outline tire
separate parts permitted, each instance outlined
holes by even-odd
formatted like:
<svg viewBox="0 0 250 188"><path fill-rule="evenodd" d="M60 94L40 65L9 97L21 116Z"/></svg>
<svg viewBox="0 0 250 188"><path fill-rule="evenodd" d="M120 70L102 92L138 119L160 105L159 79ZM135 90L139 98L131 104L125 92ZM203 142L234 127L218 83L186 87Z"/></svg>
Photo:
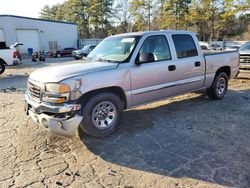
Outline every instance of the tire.
<svg viewBox="0 0 250 188"><path fill-rule="evenodd" d="M5 69L5 67L4 63L0 62L0 74L4 73Z"/></svg>
<svg viewBox="0 0 250 188"><path fill-rule="evenodd" d="M57 54L56 57L59 58L61 57L61 54Z"/></svg>
<svg viewBox="0 0 250 188"><path fill-rule="evenodd" d="M227 93L228 85L228 76L225 72L221 72L217 74L216 75L215 79L211 87L209 88L207 92L208 96L216 100L222 99L226 94Z"/></svg>
<svg viewBox="0 0 250 188"><path fill-rule="evenodd" d="M122 118L123 114L123 104L119 97L116 95L112 93L101 93L92 97L86 102L82 102L83 110L82 108L83 119L80 125L81 129L87 134L94 137L104 137L108 135L109 135L115 131Z"/></svg>

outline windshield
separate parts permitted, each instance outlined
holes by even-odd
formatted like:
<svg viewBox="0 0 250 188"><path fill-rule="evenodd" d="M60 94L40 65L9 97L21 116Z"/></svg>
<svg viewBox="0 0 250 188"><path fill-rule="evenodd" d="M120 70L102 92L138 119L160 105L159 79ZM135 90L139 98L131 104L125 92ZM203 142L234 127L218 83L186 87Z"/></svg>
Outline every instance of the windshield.
<svg viewBox="0 0 250 188"><path fill-rule="evenodd" d="M82 50L88 50L90 47L90 45L87 45L83 47Z"/></svg>
<svg viewBox="0 0 250 188"><path fill-rule="evenodd" d="M243 45L240 47L240 50L250 50L250 43L247 43Z"/></svg>
<svg viewBox="0 0 250 188"><path fill-rule="evenodd" d="M96 47L87 57L91 59L92 60L99 61L118 62L118 63L128 61L138 41L139 37L140 36L126 36L120 37L122 36L119 36L115 37L109 37L105 39L99 44Z"/></svg>

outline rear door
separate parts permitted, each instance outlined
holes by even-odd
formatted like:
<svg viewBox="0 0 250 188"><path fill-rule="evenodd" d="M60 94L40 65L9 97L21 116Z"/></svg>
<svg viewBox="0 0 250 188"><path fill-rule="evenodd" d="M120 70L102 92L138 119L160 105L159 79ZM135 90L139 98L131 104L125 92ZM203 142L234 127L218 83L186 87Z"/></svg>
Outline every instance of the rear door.
<svg viewBox="0 0 250 188"><path fill-rule="evenodd" d="M178 78L175 84L175 87L172 88L172 92L170 92L174 95L180 93L192 91L199 89L203 87L205 76L205 60L203 56L200 51L197 50L199 46L198 45L193 39L194 35L188 34L171 34L171 39L175 49L176 55L175 53L176 61L175 63L176 67L176 74L178 74Z"/></svg>

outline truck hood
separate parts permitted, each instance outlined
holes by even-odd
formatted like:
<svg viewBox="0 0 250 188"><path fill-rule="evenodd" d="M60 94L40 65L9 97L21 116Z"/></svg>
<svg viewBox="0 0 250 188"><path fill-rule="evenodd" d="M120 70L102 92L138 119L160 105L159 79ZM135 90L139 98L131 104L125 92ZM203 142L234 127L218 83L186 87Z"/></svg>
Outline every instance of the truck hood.
<svg viewBox="0 0 250 188"><path fill-rule="evenodd" d="M250 50L239 50L239 53L242 55L250 55Z"/></svg>
<svg viewBox="0 0 250 188"><path fill-rule="evenodd" d="M29 79L42 83L53 82L59 82L65 79L84 74L101 71L112 69L115 69L118 65L117 63L97 62L86 62L82 63L77 63L65 65L49 67L47 68L43 68L35 71L31 73Z"/></svg>

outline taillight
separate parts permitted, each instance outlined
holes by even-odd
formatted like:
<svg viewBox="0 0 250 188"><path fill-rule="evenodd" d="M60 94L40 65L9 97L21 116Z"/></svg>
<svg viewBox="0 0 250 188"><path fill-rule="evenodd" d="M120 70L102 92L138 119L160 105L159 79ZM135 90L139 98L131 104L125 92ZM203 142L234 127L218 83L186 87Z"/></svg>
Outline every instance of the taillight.
<svg viewBox="0 0 250 188"><path fill-rule="evenodd" d="M18 53L15 51L13 53L13 58L17 58Z"/></svg>

